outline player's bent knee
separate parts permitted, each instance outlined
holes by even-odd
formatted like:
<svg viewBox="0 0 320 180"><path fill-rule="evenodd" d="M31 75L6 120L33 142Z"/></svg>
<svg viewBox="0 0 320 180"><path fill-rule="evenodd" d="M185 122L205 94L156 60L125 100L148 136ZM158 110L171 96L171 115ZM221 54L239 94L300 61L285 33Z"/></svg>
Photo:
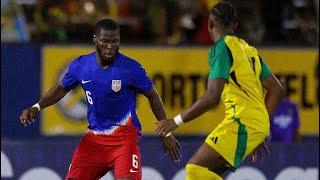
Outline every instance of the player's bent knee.
<svg viewBox="0 0 320 180"><path fill-rule="evenodd" d="M209 170L208 169L208 168L197 165L196 164L188 163L186 166L186 180L197 180L201 179L214 180L222 180L222 178L220 176L213 172Z"/></svg>

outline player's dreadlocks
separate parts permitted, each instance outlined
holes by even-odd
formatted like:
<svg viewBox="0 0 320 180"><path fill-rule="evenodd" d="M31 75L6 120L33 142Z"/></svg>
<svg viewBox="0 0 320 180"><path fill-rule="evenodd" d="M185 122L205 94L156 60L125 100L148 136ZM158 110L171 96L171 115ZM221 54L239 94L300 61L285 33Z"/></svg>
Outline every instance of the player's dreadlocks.
<svg viewBox="0 0 320 180"><path fill-rule="evenodd" d="M220 21L227 27L231 25L231 23L236 24L237 22L237 13L235 8L229 3L225 2L221 2L211 8L210 13Z"/></svg>

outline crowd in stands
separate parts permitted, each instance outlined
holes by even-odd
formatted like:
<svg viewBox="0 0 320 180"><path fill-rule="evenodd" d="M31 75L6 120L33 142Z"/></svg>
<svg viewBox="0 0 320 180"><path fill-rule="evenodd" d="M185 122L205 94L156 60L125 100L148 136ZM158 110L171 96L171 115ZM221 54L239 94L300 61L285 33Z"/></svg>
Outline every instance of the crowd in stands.
<svg viewBox="0 0 320 180"><path fill-rule="evenodd" d="M29 42L52 43L88 43L92 40L93 27L96 21L102 18L111 18L117 20L121 27L121 39L122 43L133 43L138 44L142 43L168 45L195 44L210 44L210 39L207 30L207 20L210 8L220 0L1 0L1 42ZM239 18L239 26L236 33L254 45L285 45L308 46L317 46L318 42L319 26L318 21L319 13L318 6L319 0L258 0L250 1L226 0L237 7Z"/></svg>

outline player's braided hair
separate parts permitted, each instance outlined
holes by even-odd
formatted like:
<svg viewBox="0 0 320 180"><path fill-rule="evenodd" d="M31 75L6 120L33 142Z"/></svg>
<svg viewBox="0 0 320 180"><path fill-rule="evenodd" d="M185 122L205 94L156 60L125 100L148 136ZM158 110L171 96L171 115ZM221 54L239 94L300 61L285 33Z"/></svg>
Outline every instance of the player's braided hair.
<svg viewBox="0 0 320 180"><path fill-rule="evenodd" d="M210 13L220 21L227 27L231 25L231 23L235 24L236 23L238 18L237 19L237 14L236 10L230 3L226 2L220 2L211 8Z"/></svg>
<svg viewBox="0 0 320 180"><path fill-rule="evenodd" d="M120 30L120 28L116 21L115 21L111 19L103 19L99 21L98 21L95 26L94 28L94 32L95 34L99 34L101 30L101 29L110 30Z"/></svg>

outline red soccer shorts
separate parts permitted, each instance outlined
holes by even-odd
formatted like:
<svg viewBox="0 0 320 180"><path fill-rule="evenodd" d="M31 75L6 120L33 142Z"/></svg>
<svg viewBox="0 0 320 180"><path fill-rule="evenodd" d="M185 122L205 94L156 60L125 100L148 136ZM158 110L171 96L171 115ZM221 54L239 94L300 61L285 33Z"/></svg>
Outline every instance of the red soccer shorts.
<svg viewBox="0 0 320 180"><path fill-rule="evenodd" d="M120 145L109 145L98 143L102 136L87 133L83 138L78 146L75 151L65 180L97 180L105 175L109 171L113 169L115 178L130 178L134 180L141 180L141 157L138 144L134 139L131 143Z"/></svg>

